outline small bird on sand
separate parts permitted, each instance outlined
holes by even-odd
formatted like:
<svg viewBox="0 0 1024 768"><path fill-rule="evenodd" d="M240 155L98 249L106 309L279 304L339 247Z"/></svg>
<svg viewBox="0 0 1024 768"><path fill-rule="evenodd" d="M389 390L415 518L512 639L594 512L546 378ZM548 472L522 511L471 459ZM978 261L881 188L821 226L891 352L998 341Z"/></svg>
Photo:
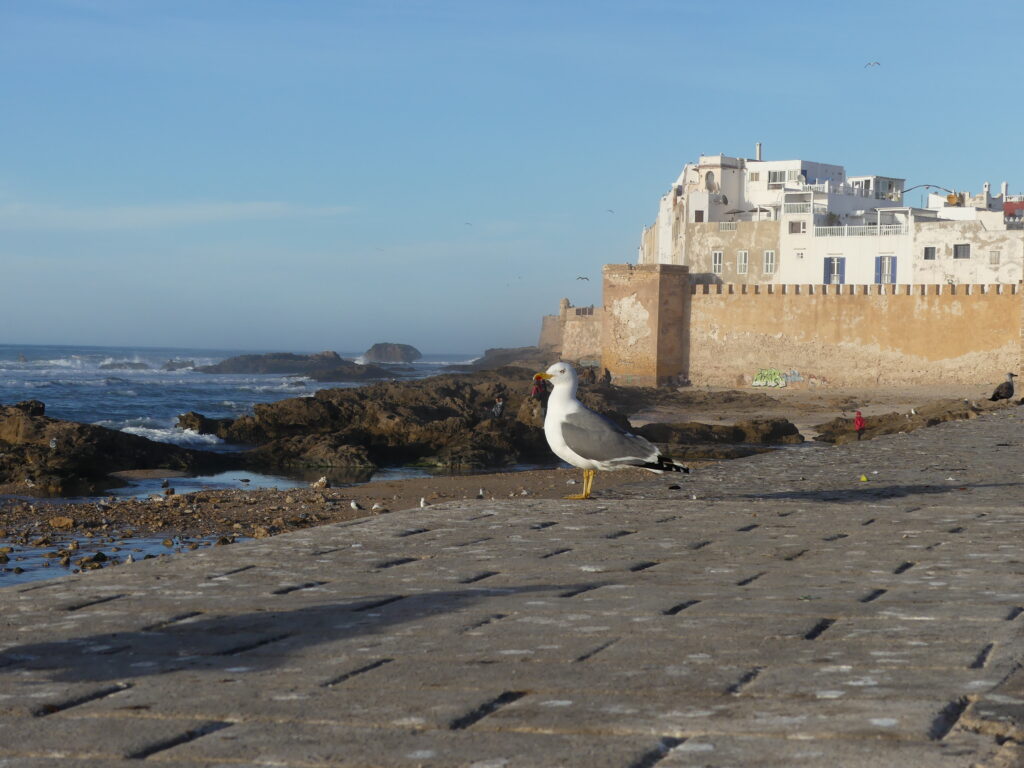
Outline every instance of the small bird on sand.
<svg viewBox="0 0 1024 768"><path fill-rule="evenodd" d="M995 401L1012 398L1014 393L1014 385L1013 380L1017 375L1011 372L1007 374L1006 380L998 385L989 399L991 401Z"/></svg>
<svg viewBox="0 0 1024 768"><path fill-rule="evenodd" d="M428 506L428 504L425 498L426 497L421 497L419 504L420 508L424 508Z"/></svg>
<svg viewBox="0 0 1024 768"><path fill-rule="evenodd" d="M480 488L477 494L476 498L478 499L482 499L485 497L485 493L483 488Z"/></svg>
<svg viewBox="0 0 1024 768"><path fill-rule="evenodd" d="M657 447L645 439L627 432L609 420L584 406L576 397L578 377L573 365L563 362L557 362L541 373L534 375L534 381L549 380L553 386L548 402L544 426L545 436L553 452L566 462L583 470L583 492L565 497L569 499L590 499L594 477L597 470L610 470L638 467L659 473L668 471L689 473L689 468L676 463L660 453Z"/></svg>
<svg viewBox="0 0 1024 768"><path fill-rule="evenodd" d="M361 505L354 499L350 501L350 507L354 510L362 510L364 509L362 505Z"/></svg>

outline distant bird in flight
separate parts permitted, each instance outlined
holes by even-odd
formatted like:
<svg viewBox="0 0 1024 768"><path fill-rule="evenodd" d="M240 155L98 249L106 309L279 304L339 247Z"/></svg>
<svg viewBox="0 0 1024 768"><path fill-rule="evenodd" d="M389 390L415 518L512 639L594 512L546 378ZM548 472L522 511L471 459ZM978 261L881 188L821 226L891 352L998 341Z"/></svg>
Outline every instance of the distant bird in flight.
<svg viewBox="0 0 1024 768"><path fill-rule="evenodd" d="M880 62L876 61L872 61L865 64L865 68L872 67L881 66Z"/></svg>
<svg viewBox="0 0 1024 768"><path fill-rule="evenodd" d="M589 277L583 276L577 276L576 280L584 280L589 281Z"/></svg>
<svg viewBox="0 0 1024 768"><path fill-rule="evenodd" d="M467 222L469 221L465 222L464 222L466 226L473 226L472 222Z"/></svg>
<svg viewBox="0 0 1024 768"><path fill-rule="evenodd" d="M614 214L616 212L612 209L606 209L607 212Z"/></svg>

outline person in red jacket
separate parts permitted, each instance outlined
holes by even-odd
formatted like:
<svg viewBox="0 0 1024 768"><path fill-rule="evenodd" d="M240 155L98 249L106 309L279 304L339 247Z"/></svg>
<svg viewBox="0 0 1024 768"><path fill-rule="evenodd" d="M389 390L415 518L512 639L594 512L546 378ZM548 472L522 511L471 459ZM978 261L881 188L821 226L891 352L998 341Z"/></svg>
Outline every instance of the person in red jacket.
<svg viewBox="0 0 1024 768"><path fill-rule="evenodd" d="M866 428L866 422L862 415L860 410L856 410L853 422L853 427L857 434L857 439L860 440Z"/></svg>

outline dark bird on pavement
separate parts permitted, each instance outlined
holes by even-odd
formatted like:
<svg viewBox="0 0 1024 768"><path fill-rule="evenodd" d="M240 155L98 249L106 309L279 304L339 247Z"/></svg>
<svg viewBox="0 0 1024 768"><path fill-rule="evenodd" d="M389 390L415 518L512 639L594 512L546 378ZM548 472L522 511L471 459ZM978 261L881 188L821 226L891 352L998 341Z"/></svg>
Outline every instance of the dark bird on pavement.
<svg viewBox="0 0 1024 768"><path fill-rule="evenodd" d="M995 401L1012 398L1014 394L1014 386L1013 379L1017 375L1011 372L1007 374L1007 379L998 385L989 399Z"/></svg>

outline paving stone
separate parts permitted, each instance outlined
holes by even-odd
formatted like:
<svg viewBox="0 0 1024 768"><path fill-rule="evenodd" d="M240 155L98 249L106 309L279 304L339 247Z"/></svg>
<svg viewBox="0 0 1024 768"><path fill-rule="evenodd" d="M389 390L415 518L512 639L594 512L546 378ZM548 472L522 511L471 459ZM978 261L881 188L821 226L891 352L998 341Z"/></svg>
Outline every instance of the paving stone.
<svg viewBox="0 0 1024 768"><path fill-rule="evenodd" d="M1024 730L1024 676L1021 671L1024 594L1019 543L1024 530L1024 466L996 443L1020 443L1020 409L1007 409L976 419L848 446L781 451L708 467L685 479L682 493L661 477L589 501L457 501L0 591L0 766L136 764L324 766L328 765L707 766L1016 766Z"/></svg>

